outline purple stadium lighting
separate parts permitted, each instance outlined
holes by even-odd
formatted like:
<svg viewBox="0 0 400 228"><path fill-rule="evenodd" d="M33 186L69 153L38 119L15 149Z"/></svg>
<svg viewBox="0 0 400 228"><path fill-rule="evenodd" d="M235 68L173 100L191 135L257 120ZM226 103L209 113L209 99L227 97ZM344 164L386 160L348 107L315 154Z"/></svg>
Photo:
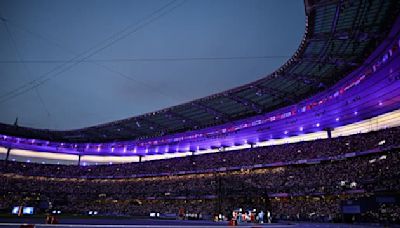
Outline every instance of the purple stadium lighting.
<svg viewBox="0 0 400 228"><path fill-rule="evenodd" d="M137 153L137 146L139 149L138 153L129 155L137 156L154 150L162 152L179 152L178 144L182 151L190 145L198 150L211 147L213 150L222 144L218 140L223 140L223 145L228 145L232 142L248 144L247 139L252 140L259 137L263 139L270 137L281 138L283 129L289 129L284 131L285 136L294 129L299 129L300 133L304 131L304 126L310 126L318 128L323 124L324 128L342 126L359 121L357 110L362 110L363 119L371 118L400 108L400 99L399 80L386 80L390 74L396 75L400 73L398 67L400 63L400 36L396 33L380 45L363 65L353 71L329 90L325 90L299 103L266 113L217 126L189 131L183 133L169 134L158 137L139 139L130 141L107 143L101 145L106 148L99 153L101 149L99 144L91 144L85 141L77 144L64 142L54 142L50 144L40 139L24 138L20 139L10 135L0 137L0 146L47 152L76 154L77 150L72 148L82 148L86 145L86 150L80 152L84 155L88 154L105 155L115 152L115 146L119 154L122 147L125 154L127 149L131 152ZM141 127L140 121L133 121L133 126ZM294 123L292 128L287 128L287 122ZM343 111L343 116L338 116L337 110ZM397 28L400 28L400 23L396 23ZM374 85L374 91L372 91L371 85ZM315 118L318 113L318 119Z"/></svg>

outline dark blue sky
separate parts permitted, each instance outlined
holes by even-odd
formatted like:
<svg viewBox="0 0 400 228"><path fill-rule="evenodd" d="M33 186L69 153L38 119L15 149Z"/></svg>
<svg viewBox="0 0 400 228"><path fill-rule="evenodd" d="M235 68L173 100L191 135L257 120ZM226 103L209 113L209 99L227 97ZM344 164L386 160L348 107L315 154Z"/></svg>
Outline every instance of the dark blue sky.
<svg viewBox="0 0 400 228"><path fill-rule="evenodd" d="M18 117L20 125L39 128L62 129L73 129L103 123L165 108L228 89L256 80L275 70L295 52L302 38L305 27L304 3L300 0L180 0L173 1L161 0L13 0L0 0L0 122L11 123Z"/></svg>

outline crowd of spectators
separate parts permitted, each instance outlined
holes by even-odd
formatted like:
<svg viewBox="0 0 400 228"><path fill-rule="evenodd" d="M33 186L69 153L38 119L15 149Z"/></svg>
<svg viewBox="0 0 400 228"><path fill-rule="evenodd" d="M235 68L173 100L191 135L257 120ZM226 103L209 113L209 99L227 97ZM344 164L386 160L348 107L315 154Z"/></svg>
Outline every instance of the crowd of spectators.
<svg viewBox="0 0 400 228"><path fill-rule="evenodd" d="M327 161L315 164L307 164L234 171L181 175L160 176L137 178L111 179L60 178L31 176L4 173L0 175L0 193L2 197L0 206L6 211L16 205L27 205L35 202L50 201L53 209L60 210L64 213L79 214L86 214L90 211L96 211L103 215L147 215L151 212L166 213L177 213L180 208L184 208L187 213L201 214L205 217L210 217L221 209L225 211L232 210L243 205L235 204L239 198L252 197L253 207L261 207L254 199L265 197L264 193L268 194L271 199L271 210L275 218L297 220L316 220L331 221L337 219L340 213L340 202L345 197L352 197L363 194L382 192L400 192L400 152L396 149L386 152L338 160ZM225 199L218 206L221 196Z"/></svg>
<svg viewBox="0 0 400 228"><path fill-rule="evenodd" d="M400 205L392 204L381 204L379 207L369 210L361 214L361 219L366 222L377 222L384 224L395 224L393 223L399 224L400 222Z"/></svg>
<svg viewBox="0 0 400 228"><path fill-rule="evenodd" d="M284 162L295 161L305 159L310 159L332 157L348 153L371 150L381 147L400 146L400 127L396 127L368 133L330 139L323 139L307 142L303 142L265 147L259 147L237 151L222 152L162 160L148 161L137 163L107 165L85 166L38 164L15 162L0 163L0 173L17 173L22 175L64 177L126 177L143 174L158 175L162 173L175 173L185 171L202 171L212 169L217 169L223 167L244 167L259 164L269 164L279 162Z"/></svg>
<svg viewBox="0 0 400 228"><path fill-rule="evenodd" d="M226 213L240 207L269 208L274 219L329 221L338 221L341 216L341 201L373 194L389 192L398 194L400 190L400 150L396 147L399 143L400 127L375 132L332 139L322 140L247 150L195 156L168 160L118 165L81 167L19 163L3 163L0 170L0 211L9 212L13 206L25 205L32 206L42 211L55 210L70 214L87 214L90 210L102 215L148 215L152 212L164 214L176 214L183 209L187 213L199 215L203 218L211 218L216 213ZM390 222L399 222L389 218L400 213L398 205L387 205L380 209L367 211L363 215L369 221L379 221L386 216ZM330 158L310 163L293 163L267 167L249 167L250 164L281 162L324 157ZM228 164L243 167L237 170L211 171L188 174L174 173L175 171L204 170L214 167L226 167ZM168 166L174 171L167 175L155 175L144 177L130 177L131 172L150 174L166 171ZM352 152L372 150L376 149L372 153L360 154L353 156L337 156ZM101 178L110 175L119 176L119 178Z"/></svg>

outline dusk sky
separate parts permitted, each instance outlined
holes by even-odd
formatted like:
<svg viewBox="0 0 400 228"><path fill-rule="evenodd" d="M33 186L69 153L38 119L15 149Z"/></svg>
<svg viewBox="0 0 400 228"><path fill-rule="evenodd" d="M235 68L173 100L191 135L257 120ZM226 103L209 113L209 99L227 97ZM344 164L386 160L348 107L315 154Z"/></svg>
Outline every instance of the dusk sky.
<svg viewBox="0 0 400 228"><path fill-rule="evenodd" d="M124 0L0 0L0 122L12 124L17 116L21 126L55 129L73 129L95 125L158 110L229 89L264 77L278 68L297 50L305 31L305 19L304 4L301 0Z"/></svg>

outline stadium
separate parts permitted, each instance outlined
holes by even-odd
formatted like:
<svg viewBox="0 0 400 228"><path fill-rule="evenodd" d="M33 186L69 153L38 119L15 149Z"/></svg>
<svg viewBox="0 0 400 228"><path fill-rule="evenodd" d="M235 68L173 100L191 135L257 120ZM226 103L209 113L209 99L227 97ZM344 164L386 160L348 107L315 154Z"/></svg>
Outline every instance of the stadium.
<svg viewBox="0 0 400 228"><path fill-rule="evenodd" d="M143 114L72 130L47 129L24 126L18 118L12 123L0 123L0 215L0 227L164 227L194 226L203 227L226 226L277 227L334 227L400 225L400 2L396 0L304 0L305 30L298 49L278 68L255 81L210 95ZM37 88L51 79L53 72L9 92L0 92L0 113L13 106L7 101ZM0 22L9 30L13 22L0 14ZM7 81L1 76L2 84Z"/></svg>

